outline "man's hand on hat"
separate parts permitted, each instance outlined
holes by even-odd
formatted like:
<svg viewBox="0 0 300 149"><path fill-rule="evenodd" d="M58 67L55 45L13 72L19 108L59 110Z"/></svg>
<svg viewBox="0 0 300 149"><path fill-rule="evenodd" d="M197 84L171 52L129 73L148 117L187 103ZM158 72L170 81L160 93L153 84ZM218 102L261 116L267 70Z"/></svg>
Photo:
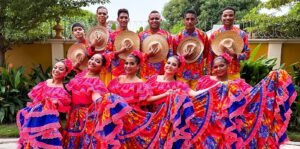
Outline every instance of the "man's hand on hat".
<svg viewBox="0 0 300 149"><path fill-rule="evenodd" d="M99 43L102 39L103 38L101 33L99 32L95 32L94 35L95 39L94 37L93 40L91 44L94 48L98 43L99 45Z"/></svg>
<svg viewBox="0 0 300 149"><path fill-rule="evenodd" d="M154 56L160 51L159 46L158 48L159 43L154 43L156 44L151 45L148 55L149 57L153 57Z"/></svg>
<svg viewBox="0 0 300 149"><path fill-rule="evenodd" d="M119 51L118 50L116 54L120 54L123 53L128 50L133 46L130 41L125 40L123 43L122 41L121 48Z"/></svg>
<svg viewBox="0 0 300 149"><path fill-rule="evenodd" d="M229 49L223 46L221 46L221 50L225 53L226 53L233 57L237 57L237 55L233 50L229 50Z"/></svg>
<svg viewBox="0 0 300 149"><path fill-rule="evenodd" d="M194 44L188 44L184 50L183 52L183 56L186 58L190 56L191 56L195 49L196 48Z"/></svg>

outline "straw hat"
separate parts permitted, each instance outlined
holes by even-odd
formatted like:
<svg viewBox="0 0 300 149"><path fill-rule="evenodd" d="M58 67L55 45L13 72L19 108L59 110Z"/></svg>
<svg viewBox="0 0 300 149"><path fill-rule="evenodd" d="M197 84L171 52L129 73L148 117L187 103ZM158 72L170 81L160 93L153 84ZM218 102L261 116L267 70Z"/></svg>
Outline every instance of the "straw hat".
<svg viewBox="0 0 300 149"><path fill-rule="evenodd" d="M121 49L123 43L124 44L130 44L131 46L124 52L119 54L119 57L122 59L126 59L127 56L135 49L140 49L140 40L137 34L131 31L121 31L116 37L114 44L114 50L118 51L119 50Z"/></svg>
<svg viewBox="0 0 300 149"><path fill-rule="evenodd" d="M244 45L243 39L241 38L239 34L233 31L226 31L217 35L213 40L211 45L212 47L213 52L217 55L220 55L225 52L222 50L224 47L228 49L229 50L233 51L234 53L239 54L242 52Z"/></svg>
<svg viewBox="0 0 300 149"><path fill-rule="evenodd" d="M187 58L185 58L186 62L188 63L192 63L196 61L201 55L204 49L204 45L202 41L195 37L186 37L180 42L177 48L177 54L179 55L183 55L186 50L190 48L193 48L193 51L191 55Z"/></svg>
<svg viewBox="0 0 300 149"><path fill-rule="evenodd" d="M88 59L85 53L86 48L85 45L80 43L81 44L73 44L68 50L67 54L67 58L71 60L72 61L72 65L75 66L78 62L79 59L82 59L81 65L79 67L80 70L82 70L88 67L87 66Z"/></svg>
<svg viewBox="0 0 300 149"><path fill-rule="evenodd" d="M148 36L144 41L143 39L142 47L142 51L145 53L149 53L152 47L153 48L158 48L158 52L154 56L149 58L149 62L154 63L156 63L162 61L167 58L168 53L169 49L169 46L167 40L164 36L157 34L156 34Z"/></svg>
<svg viewBox="0 0 300 149"><path fill-rule="evenodd" d="M105 27L101 26L97 26L92 28L88 31L87 38L87 39L90 44L98 37L100 37L100 39L97 43L95 47L95 51L101 51L105 50L109 39L109 33L107 29Z"/></svg>

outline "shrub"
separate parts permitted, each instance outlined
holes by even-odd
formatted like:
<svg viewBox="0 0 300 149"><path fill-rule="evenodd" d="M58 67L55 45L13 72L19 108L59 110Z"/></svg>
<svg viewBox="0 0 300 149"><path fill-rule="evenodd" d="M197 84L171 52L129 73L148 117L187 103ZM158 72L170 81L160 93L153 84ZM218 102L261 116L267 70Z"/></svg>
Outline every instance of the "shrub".
<svg viewBox="0 0 300 149"><path fill-rule="evenodd" d="M0 123L8 123L15 122L16 116L16 112L17 114L18 110L24 107L26 102L29 101L27 94L29 90L29 84L28 80L25 76L23 67L15 68L14 68L10 65L5 65L7 66L0 67Z"/></svg>

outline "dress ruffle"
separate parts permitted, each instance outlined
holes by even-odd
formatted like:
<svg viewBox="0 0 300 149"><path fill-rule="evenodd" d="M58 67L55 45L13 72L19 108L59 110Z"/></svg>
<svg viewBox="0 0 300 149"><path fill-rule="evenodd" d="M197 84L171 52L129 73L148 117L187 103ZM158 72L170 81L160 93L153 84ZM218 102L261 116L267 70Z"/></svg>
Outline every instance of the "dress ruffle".
<svg viewBox="0 0 300 149"><path fill-rule="evenodd" d="M149 86L143 82L129 83L121 83L119 82L119 78L116 78L110 82L108 86L108 90L111 92L116 94L120 96L127 102L131 105L133 104L135 105L139 105L143 103L145 103L145 101L148 97L152 95L152 92Z"/></svg>
<svg viewBox="0 0 300 149"><path fill-rule="evenodd" d="M230 148L234 145L238 148L240 148L242 144L237 142L238 138L234 131L239 127L235 120L244 110L246 103L243 92L240 92L238 85L234 82L227 82L229 83L219 85L197 96L193 101L195 109L195 116L192 120L193 127L193 136L192 140L194 148Z"/></svg>
<svg viewBox="0 0 300 149"><path fill-rule="evenodd" d="M116 148L120 147L120 143L118 139L116 139L118 134L123 126L122 117L124 117L131 109L119 96L112 94L100 100L100 98L97 102L92 104L88 107L84 106L77 106L72 109L70 116L67 122L67 128L65 134L64 133L65 143L64 148Z"/></svg>
<svg viewBox="0 0 300 149"><path fill-rule="evenodd" d="M293 84L291 78L285 70L279 70L270 72L268 76L255 86L253 88L248 96L249 103L244 114L244 118L246 122L239 133L239 135L243 138L246 148L261 148L267 146L273 148L277 148L287 140L286 130L290 119L291 113L291 105L295 99L296 95L295 89Z"/></svg>
<svg viewBox="0 0 300 149"><path fill-rule="evenodd" d="M157 79L157 75L156 75L149 78L146 83L150 86L151 91L152 89L153 95L158 95L164 93L170 89L179 90L182 92L184 92L186 95L190 89L188 85L186 83L179 81L164 82L158 82ZM166 101L168 99L164 98L157 101L151 103L154 105L160 104ZM149 110L152 111L156 111L156 108L152 109L154 110Z"/></svg>
<svg viewBox="0 0 300 149"><path fill-rule="evenodd" d="M57 102L59 112L66 112L69 110L71 101L70 96L63 87L52 87L48 86L46 81L43 82L41 82L32 89L28 94L29 98L33 100L33 103L29 103L29 104L33 104L36 102L43 102L45 98L46 99L50 99L53 101Z"/></svg>
<svg viewBox="0 0 300 149"><path fill-rule="evenodd" d="M91 77L85 77L87 70L84 71L76 75L66 86L69 89L67 90L72 90L72 93L79 95L84 95L88 96L91 95L92 92L96 92L101 94L102 95L106 94L108 91L104 84L98 77L94 77L90 78Z"/></svg>
<svg viewBox="0 0 300 149"><path fill-rule="evenodd" d="M262 148L264 147L277 148L287 139L287 135L285 133L290 117L291 111L290 106L295 99L296 93L290 77L285 70L271 71L269 75L254 87L249 86L242 80L228 81L227 83L214 87L207 91L197 96L194 100L195 116L191 121L193 126L191 129L193 133L192 140L194 148ZM200 82L204 84L198 86L197 89L201 89L209 87L209 84L216 82L213 80L206 80L210 77L205 77Z"/></svg>
<svg viewBox="0 0 300 149"><path fill-rule="evenodd" d="M29 96L33 99L33 103L28 103L26 107L18 112L17 117L17 123L19 130L20 137L18 142L19 144L19 148L25 147L40 148L62 148L62 141L61 143L62 136L59 131L60 127L59 118L59 111L64 112L68 110L70 99L67 92L63 88L59 87L49 87L46 82L40 82L37 86L33 88L29 94Z"/></svg>

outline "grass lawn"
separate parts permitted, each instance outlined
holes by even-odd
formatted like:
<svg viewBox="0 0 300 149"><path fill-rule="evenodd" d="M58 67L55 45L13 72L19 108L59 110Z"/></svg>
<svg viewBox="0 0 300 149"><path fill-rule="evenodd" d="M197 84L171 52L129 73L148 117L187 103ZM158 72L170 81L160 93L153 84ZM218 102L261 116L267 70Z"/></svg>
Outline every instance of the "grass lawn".
<svg viewBox="0 0 300 149"><path fill-rule="evenodd" d="M289 137L290 141L300 142L300 132L294 132L288 131L287 133Z"/></svg>
<svg viewBox="0 0 300 149"><path fill-rule="evenodd" d="M14 123L12 124L0 124L0 138L15 138L19 137L19 133L17 125ZM64 125L65 127L65 123L66 123L64 119L62 122L63 127Z"/></svg>
<svg viewBox="0 0 300 149"><path fill-rule="evenodd" d="M0 138L14 138L19 137L19 134L17 125L15 123L13 124L0 124Z"/></svg>

